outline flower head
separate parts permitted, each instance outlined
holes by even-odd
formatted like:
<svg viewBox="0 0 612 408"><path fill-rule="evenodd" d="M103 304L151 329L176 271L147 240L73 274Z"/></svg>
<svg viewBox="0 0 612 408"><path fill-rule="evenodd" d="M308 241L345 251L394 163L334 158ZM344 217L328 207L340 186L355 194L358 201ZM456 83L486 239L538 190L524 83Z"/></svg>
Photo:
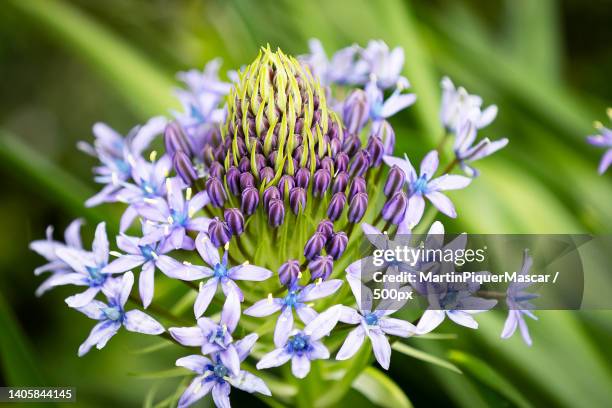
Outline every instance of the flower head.
<svg viewBox="0 0 612 408"><path fill-rule="evenodd" d="M533 283L520 283L517 281L510 283L507 289L507 295L506 302L509 309L509 313L505 323L501 334L501 338L506 339L510 338L514 333L518 327L525 343L531 347L532 341L524 316L527 316L536 321L537 317L532 312L534 306L529 302L539 296L535 294L524 291ZM528 275L530 269L533 264L533 259L525 249L520 275Z"/></svg>
<svg viewBox="0 0 612 408"><path fill-rule="evenodd" d="M181 274L196 276L200 279L204 278L208 278L207 283L201 282L198 295L194 304L194 313L196 317L200 317L206 311L220 284L223 292L227 298L226 307L234 309L235 314L237 308L237 314L240 315L240 304L244 299L244 295L236 283L235 280L256 281L265 281L273 275L272 271L258 266L252 265L247 262L229 268L227 246L222 259L219 255L219 250L214 246L206 233L200 233L196 239L196 247L198 252L204 261L209 266L203 266L188 264L183 265ZM230 294L235 294L235 298L240 302L230 302L231 299Z"/></svg>
<svg viewBox="0 0 612 408"><path fill-rule="evenodd" d="M56 256L63 262L69 266L71 271L64 279L70 279L70 283L82 286L89 286L84 292L71 296L66 299L67 304L71 307L76 308L84 306L94 299L95 296L104 288L113 283L114 279L103 273L102 270L108 264L109 256L109 245L104 221L97 226L91 252L86 252L81 249L72 247L65 246L57 248L55 252Z"/></svg>
<svg viewBox="0 0 612 408"><path fill-rule="evenodd" d="M136 127L124 138L106 124L98 123L94 125L93 132L96 139L93 146L83 142L79 142L78 147L85 152L99 159L101 164L94 169L95 181L105 185L101 191L86 201L86 207L95 206L105 202L116 202L116 194L122 187L120 182L127 181L132 175L132 168L144 150L146 150L155 137L162 133L167 123L164 117L154 117L141 127Z"/></svg>
<svg viewBox="0 0 612 408"><path fill-rule="evenodd" d="M205 144L211 142L217 127L225 120L226 112L222 104L231 87L231 83L225 82L220 79L218 73L221 63L221 59L215 59L207 63L202 71L193 69L185 72L180 72L177 76L187 87L187 89L177 89L176 94L183 106L184 112L175 112L175 117L189 139L190 148L197 154L201 152Z"/></svg>
<svg viewBox="0 0 612 408"><path fill-rule="evenodd" d="M587 141L594 146L608 148L601 160L599 166L598 170L600 174L605 173L608 168L612 163L612 131L608 128L603 126L600 122L596 122L596 127L600 133L596 135L588 136ZM608 118L612 119L612 108L607 109Z"/></svg>
<svg viewBox="0 0 612 408"><path fill-rule="evenodd" d="M198 374L182 394L179 400L178 407L183 408L190 406L212 391L212 395L216 406L220 408L230 407L229 396L232 387L251 393L258 392L269 397L272 393L262 379L244 370L240 370L236 374L224 364L219 354L212 354L210 359L201 355L192 355L180 358L176 362L177 366L186 368ZM238 363L244 361L250 353L257 339L257 335L251 335L235 343L234 348L238 356Z"/></svg>
<svg viewBox="0 0 612 408"><path fill-rule="evenodd" d="M373 299L372 291L351 275L347 275L347 279L360 310L358 310L345 306L340 306L341 310L340 321L347 324L360 325L350 332L336 356L336 360L345 360L351 358L361 347L366 336L370 339L376 359L383 368L388 369L390 363L391 347L385 334L401 337L407 337L415 333L416 329L412 324L403 320L387 317L403 305L396 305L392 308L387 309L384 302L380 303L376 309L372 309L369 302L364 302L365 299Z"/></svg>
<svg viewBox="0 0 612 408"><path fill-rule="evenodd" d="M452 132L456 132L463 120L467 119L471 121L477 129L488 126L495 118L497 114L497 105L492 105L481 111L482 99L479 95L471 95L462 87L456 88L452 81L448 77L444 77L441 82L442 90L442 100L440 112L440 121L447 131Z"/></svg>
<svg viewBox="0 0 612 408"><path fill-rule="evenodd" d="M33 274L38 275L48 272L52 274L36 289L36 295L40 296L53 287L69 284L80 285L85 285L86 281L81 274L75 274L69 265L57 256L56 251L58 248L67 247L85 252L83 249L80 234L80 229L83 223L83 219L76 219L65 229L65 243L53 240L53 227L49 226L46 231L46 239L33 241L30 245L30 249L42 256L48 261L48 263L35 269Z"/></svg>
<svg viewBox="0 0 612 408"><path fill-rule="evenodd" d="M91 318L99 321L92 330L89 336L79 348L78 354L81 356L85 355L94 345L99 349L103 348L111 337L115 335L122 325L129 331L152 335L158 335L165 331L162 325L154 319L146 314L138 310L125 311L125 306L133 285L134 277L130 271L123 275L121 279L111 280L109 285L104 287L103 291L107 299L107 303L95 300L93 300L87 304L76 309Z"/></svg>
<svg viewBox="0 0 612 408"><path fill-rule="evenodd" d="M292 331L279 343L275 342L277 349L263 356L257 364L257 369L262 369L280 366L291 360L292 364L292 372L295 377L299 378L303 378L310 372L310 361L318 359L328 359L330 354L328 350L320 340L325 336L327 336L336 325L340 316L340 309L337 307L331 307L309 322L302 331Z"/></svg>
<svg viewBox="0 0 612 408"><path fill-rule="evenodd" d="M407 156L403 159L390 156L384 156L385 163L390 166L398 166L404 173L409 195L408 206L404 220L401 222L407 225L407 229L411 229L418 224L422 217L425 206L425 198L432 202L435 207L443 213L450 217L454 218L457 216L453 203L441 191L461 189L464 188L470 184L471 179L465 176L446 174L436 178L433 177L437 170L439 163L438 155L437 151L433 150L426 155L422 161L420 167L420 172L418 175Z"/></svg>
<svg viewBox="0 0 612 408"><path fill-rule="evenodd" d="M139 290L141 299L145 308L149 307L154 295L154 277L155 269L158 269L168 277L189 281L198 279L199 275L187 274L182 274L181 263L166 254L174 248L171 244L169 238L167 238L159 242L152 241L146 238L140 238L127 236L122 234L117 237L117 246L126 254L112 253L119 256L102 269L101 272L107 274L123 273L134 268L142 266L142 268L139 279ZM143 229L146 237L147 228L150 228L147 223L143 223Z"/></svg>
<svg viewBox="0 0 612 408"><path fill-rule="evenodd" d="M362 70L366 72L370 78L375 78L376 85L382 89L390 88L401 84L408 85L407 79L401 75L404 62L404 51L401 47L397 47L391 50L385 42L381 40L371 40L361 54L362 59L358 63Z"/></svg>
<svg viewBox="0 0 612 408"><path fill-rule="evenodd" d="M207 192L200 192L192 197L191 188L187 188L185 196L183 192L183 182L177 177L166 179L166 199L158 199L150 201L138 206L137 210L140 215L154 225L146 239L152 242L167 238L167 242L177 249L181 248L190 250L194 249L194 240L185 232L190 231L200 232L207 231L211 220L206 217L196 217L197 213L210 201Z"/></svg>
<svg viewBox="0 0 612 408"><path fill-rule="evenodd" d="M169 331L173 338L185 346L201 346L202 355L216 354L225 367L227 367L231 373L235 375L239 374L239 369L240 361L239 354L234 342L232 335L239 321L240 315L239 308L231 307L224 307L218 323L211 319L204 317L198 318L196 327L178 327L170 328ZM238 302L235 292L228 295L228 303L231 304ZM257 338L257 334L249 334L245 339L251 338L254 343Z"/></svg>
<svg viewBox="0 0 612 408"><path fill-rule="evenodd" d="M300 56L300 60L308 66L311 71L320 81L322 85L327 86L334 84L360 84L366 77L363 68L357 64L360 48L355 44L337 51L329 60L321 42L317 39L310 39L308 43L310 54Z"/></svg>
<svg viewBox="0 0 612 408"><path fill-rule="evenodd" d="M282 298L273 298L271 294L265 299L260 300L243 312L246 315L257 317L263 317L268 316L280 310L281 312L277 320L274 335L274 342L277 347L286 343L289 334L293 328L294 319L293 312L295 310L302 322L307 324L317 317L317 312L306 302L309 302L329 296L337 291L343 283L342 280L336 279L322 282L320 280L315 283L307 285L303 287L297 286L288 289L286 295Z"/></svg>
<svg viewBox="0 0 612 408"><path fill-rule="evenodd" d="M504 138L496 141L491 141L487 138L482 139L478 143L474 144L477 134L477 128L471 120L468 119L463 121L456 133L453 149L457 160L460 166L468 176L473 177L479 174L477 170L469 165L473 162L489 156L508 145L508 139Z"/></svg>
<svg viewBox="0 0 612 408"><path fill-rule="evenodd" d="M429 305L419 320L417 327L417 334L425 334L430 332L440 325L447 317L459 325L474 329L478 329L478 324L472 315L490 310L497 304L497 300L479 297L477 293L481 286L477 279L475 281L457 282L447 282L435 283L418 281L412 286L422 295L427 298ZM437 224L436 228L427 243L427 248L435 249L443 245L444 230L442 224ZM443 247L442 251L450 251L464 250L467 243L467 234L462 234ZM453 262L437 262L437 265L430 266L433 272L442 275L452 273L451 269L455 267ZM477 275L490 273L487 271L476 272Z"/></svg>
<svg viewBox="0 0 612 408"><path fill-rule="evenodd" d="M402 94L401 92L409 85L407 81L398 85L389 98L385 100L383 92L379 87L376 77L373 76L365 88L369 105L370 113L370 117L373 123L373 131L375 133L384 120L415 103L416 99L416 94Z"/></svg>

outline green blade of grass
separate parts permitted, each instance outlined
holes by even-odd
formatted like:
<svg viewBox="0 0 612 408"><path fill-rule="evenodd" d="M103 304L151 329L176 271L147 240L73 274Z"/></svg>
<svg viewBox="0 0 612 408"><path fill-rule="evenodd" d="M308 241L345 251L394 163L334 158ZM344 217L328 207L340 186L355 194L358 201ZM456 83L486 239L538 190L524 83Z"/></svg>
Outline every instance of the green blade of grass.
<svg viewBox="0 0 612 408"><path fill-rule="evenodd" d="M21 172L21 180L28 180L27 187L38 193L46 199L57 204L70 211L73 215L83 217L94 223L107 219L107 213L97 208L86 208L83 203L89 197L93 195L93 191L73 176L52 163L45 157L29 147L14 136L0 129L0 164L8 173Z"/></svg>
<svg viewBox="0 0 612 408"><path fill-rule="evenodd" d="M112 83L117 91L122 94L135 111L145 116L149 116L167 112L176 102L171 95L172 81L141 54L131 47L121 38L72 5L59 0L40 1L36 0L15 0L11 2L14 7L39 23L57 38L59 45L69 47L77 57L82 58Z"/></svg>
<svg viewBox="0 0 612 408"><path fill-rule="evenodd" d="M559 3L554 0L507 0L505 2L508 41L512 55L524 65L529 67L536 74L543 78L555 81L559 79L560 61L560 46L558 16Z"/></svg>
<svg viewBox="0 0 612 408"><path fill-rule="evenodd" d="M473 376L481 382L488 386L513 403L518 407L526 408L532 406L519 391L507 380L483 361L471 355L461 351L455 350L449 351L449 358L458 365L464 368L465 372Z"/></svg>
<svg viewBox="0 0 612 408"><path fill-rule="evenodd" d="M400 342L396 342L392 344L392 349L396 351L406 355L426 362L432 364L439 366L457 373L462 375L462 371L455 365L448 361L429 353L407 345Z"/></svg>
<svg viewBox="0 0 612 408"><path fill-rule="evenodd" d="M22 331L11 309L0 292L0 367L7 386L47 386L37 366L37 360L34 353L31 349L28 341Z"/></svg>
<svg viewBox="0 0 612 408"><path fill-rule="evenodd" d="M409 408L413 406L400 387L394 381L381 371L373 367L367 367L352 384L353 388L361 393L369 399L372 403L385 408Z"/></svg>

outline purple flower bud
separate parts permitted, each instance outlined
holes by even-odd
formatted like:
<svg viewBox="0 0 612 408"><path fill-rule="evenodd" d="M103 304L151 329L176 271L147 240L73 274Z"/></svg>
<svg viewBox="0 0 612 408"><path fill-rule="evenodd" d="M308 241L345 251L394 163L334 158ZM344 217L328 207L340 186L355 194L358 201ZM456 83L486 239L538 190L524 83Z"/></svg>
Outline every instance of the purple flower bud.
<svg viewBox="0 0 612 408"><path fill-rule="evenodd" d="M205 187L212 204L214 206L219 208L223 206L224 202L225 202L226 196L223 184L219 178L214 177L210 177L206 182Z"/></svg>
<svg viewBox="0 0 612 408"><path fill-rule="evenodd" d="M299 162L301 161L304 150L304 147L300 145L301 146L296 147L292 154L293 158L297 161Z"/></svg>
<svg viewBox="0 0 612 408"><path fill-rule="evenodd" d="M259 201L259 194L258 190L254 187L248 187L242 191L241 198L241 209L243 213L247 216L251 215L256 211Z"/></svg>
<svg viewBox="0 0 612 408"><path fill-rule="evenodd" d="M238 167L241 172L242 173L246 172L250 172L251 169L250 164L250 160L246 157L242 157L239 163L239 165Z"/></svg>
<svg viewBox="0 0 612 408"><path fill-rule="evenodd" d="M340 192L344 192L346 190L349 180L349 176L347 172L346 171L342 171L337 174L335 178L332 187L332 193L335 194Z"/></svg>
<svg viewBox="0 0 612 408"><path fill-rule="evenodd" d="M224 215L225 221L229 227L231 234L236 236L241 235L244 231L244 218L240 210L236 208L229 208L224 211Z"/></svg>
<svg viewBox="0 0 612 408"><path fill-rule="evenodd" d="M327 254L331 256L335 260L339 259L345 250L347 246L348 242L348 238L345 232L339 231L341 232L334 233L331 238L327 241L326 248Z"/></svg>
<svg viewBox="0 0 612 408"><path fill-rule="evenodd" d="M237 150L239 154L239 156L244 156L247 152L246 144L242 138L238 138L237 141ZM233 139L230 138L226 139L228 140L228 141Z"/></svg>
<svg viewBox="0 0 612 408"><path fill-rule="evenodd" d="M297 186L302 188L307 189L310 177L310 171L305 168L301 168L296 172L295 177L295 181Z"/></svg>
<svg viewBox="0 0 612 408"><path fill-rule="evenodd" d="M359 192L354 195L350 202L347 218L351 223L355 223L361 220L364 215L368 205L368 197L367 193L363 192Z"/></svg>
<svg viewBox="0 0 612 408"><path fill-rule="evenodd" d="M388 197L400 190L403 185L405 181L405 175L403 171L397 166L393 165L390 170L384 187L384 194Z"/></svg>
<svg viewBox="0 0 612 408"><path fill-rule="evenodd" d="M216 217L210 222L208 230L208 234L212 242L215 247L220 247L224 245L229 241L231 237L231 233L228 224Z"/></svg>
<svg viewBox="0 0 612 408"><path fill-rule="evenodd" d="M234 165L227 170L225 178L227 184L230 191L233 195L238 196L241 190L240 185L240 172Z"/></svg>
<svg viewBox="0 0 612 408"><path fill-rule="evenodd" d="M381 164L385 149L381 140L381 139L376 136L371 136L368 141L366 148L370 156L370 160L373 167L377 167Z"/></svg>
<svg viewBox="0 0 612 408"><path fill-rule="evenodd" d="M255 159L256 167L258 171L261 171L262 168L266 167L266 161L265 157L261 154L257 153L259 154L256 154Z"/></svg>
<svg viewBox="0 0 612 408"><path fill-rule="evenodd" d="M290 190L289 196L289 200L290 206L292 210L296 215L302 210L306 207L306 203L307 197L305 189L300 187L295 187Z"/></svg>
<svg viewBox="0 0 612 408"><path fill-rule="evenodd" d="M283 203L280 199L273 199L269 202L268 215L268 219L269 225L273 228L280 226L284 222L285 211Z"/></svg>
<svg viewBox="0 0 612 408"><path fill-rule="evenodd" d="M276 150L272 150L268 155L268 161L273 167L276 163L276 160L278 156L278 151Z"/></svg>
<svg viewBox="0 0 612 408"><path fill-rule="evenodd" d="M368 99L365 91L361 89L356 89L345 100L343 108L343 122L346 124L348 132L354 135L359 133L369 118L369 108Z"/></svg>
<svg viewBox="0 0 612 408"><path fill-rule="evenodd" d="M332 221L336 221L341 215L343 210L346 205L346 196L341 192L337 192L332 196L327 212L328 218Z"/></svg>
<svg viewBox="0 0 612 408"><path fill-rule="evenodd" d="M304 255L307 260L311 260L316 256L320 254L325 245L327 241L326 237L323 233L319 232L315 232L307 242L304 248Z"/></svg>
<svg viewBox="0 0 612 408"><path fill-rule="evenodd" d="M345 171L348 169L348 165L350 160L348 155L346 153L342 152L337 155L335 159L335 163L336 171Z"/></svg>
<svg viewBox="0 0 612 408"><path fill-rule="evenodd" d="M313 193L314 197L321 197L325 194L329 187L331 182L331 176L329 170L321 168L314 173L313 180Z"/></svg>
<svg viewBox="0 0 612 408"><path fill-rule="evenodd" d="M224 168L222 164L216 161L213 161L209 167L209 174L211 177L215 177L221 179L224 173Z"/></svg>
<svg viewBox="0 0 612 408"><path fill-rule="evenodd" d="M284 175L280 178L279 182L278 187L280 191L281 197L283 199L287 196L288 196L290 190L295 186L295 182L293 177L289 175Z"/></svg>
<svg viewBox="0 0 612 408"><path fill-rule="evenodd" d="M274 170L270 167L265 167L263 168L262 168L259 174L259 177L262 183L268 183L272 180L274 179L275 174Z"/></svg>
<svg viewBox="0 0 612 408"><path fill-rule="evenodd" d="M350 176L360 176L364 174L368 169L370 165L370 157L369 153L365 150L359 150L355 156L350 166L349 171Z"/></svg>
<svg viewBox="0 0 612 408"><path fill-rule="evenodd" d="M196 181L198 177L190 158L185 152L181 150L177 150L174 154L173 161L173 165L177 173L184 182L188 185L192 185Z"/></svg>
<svg viewBox="0 0 612 408"><path fill-rule="evenodd" d="M253 175L249 172L242 172L239 179L241 189L243 190L247 188L248 187L254 187L255 185L255 180Z"/></svg>
<svg viewBox="0 0 612 408"><path fill-rule="evenodd" d="M203 159L203 161L206 166L210 166L215 159L215 156L213 148L211 145L205 145L202 149L201 155Z"/></svg>
<svg viewBox="0 0 612 408"><path fill-rule="evenodd" d="M280 199L281 195L278 188L275 186L274 186L267 187L262 196L264 209L267 212L269 208L269 204L272 199Z"/></svg>
<svg viewBox="0 0 612 408"><path fill-rule="evenodd" d="M327 219L323 219L318 225L316 229L317 232L321 232L325 235L326 239L329 239L333 233L333 226L334 228L333 222Z"/></svg>
<svg viewBox="0 0 612 408"><path fill-rule="evenodd" d="M355 177L354 177L352 181L349 189L348 196L349 201L351 201L355 194L359 193L360 192L366 192L367 190L366 183L364 179L364 178L357 176Z"/></svg>
<svg viewBox="0 0 612 408"><path fill-rule="evenodd" d="M323 256L316 256L308 265L309 271L310 269L311 280L314 281L318 279L327 280L331 274L333 270L333 258L327 254Z"/></svg>
<svg viewBox="0 0 612 408"><path fill-rule="evenodd" d="M175 152L182 151L189 157L193 154L193 151L189 140L183 131L179 123L175 121L168 123L165 129L164 134L164 141L166 149L166 153L173 156Z"/></svg>
<svg viewBox="0 0 612 408"><path fill-rule="evenodd" d="M330 142L330 148L332 157L337 157L337 156L342 149L342 142L337 138L333 138Z"/></svg>
<svg viewBox="0 0 612 408"><path fill-rule="evenodd" d="M392 155L393 153L395 142L395 135L394 131L389 122L385 120L377 127L376 131L371 134L378 137L382 141L384 150L384 154L388 155Z"/></svg>
<svg viewBox="0 0 612 408"><path fill-rule="evenodd" d="M354 156L357 151L361 148L361 143L359 138L355 136L351 136L351 137L346 138L343 144L343 151L350 157Z"/></svg>
<svg viewBox="0 0 612 408"><path fill-rule="evenodd" d="M325 169L326 170L331 174L335 173L334 172L334 162L332 158L330 157L324 157L321 161L320 165L321 169Z"/></svg>
<svg viewBox="0 0 612 408"><path fill-rule="evenodd" d="M300 275L300 263L296 260L288 260L287 262L281 265L278 271L279 279L281 284L289 288L293 287L298 280Z"/></svg>
<svg viewBox="0 0 612 408"><path fill-rule="evenodd" d="M389 221L394 224L399 224L403 219L406 211L408 200L405 193L403 191L399 191L393 194L393 195L385 204L382 211L382 215L384 220Z"/></svg>

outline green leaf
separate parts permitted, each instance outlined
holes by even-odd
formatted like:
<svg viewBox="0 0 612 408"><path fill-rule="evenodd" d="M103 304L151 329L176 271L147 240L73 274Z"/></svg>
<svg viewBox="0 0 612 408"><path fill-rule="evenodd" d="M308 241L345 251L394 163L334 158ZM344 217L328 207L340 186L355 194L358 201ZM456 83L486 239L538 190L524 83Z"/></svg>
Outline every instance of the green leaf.
<svg viewBox="0 0 612 408"><path fill-rule="evenodd" d="M52 201L70 211L73 215L85 218L94 223L104 220L108 214L100 209L84 208L84 201L94 193L93 191L73 176L52 163L44 156L29 147L15 136L0 129L0 163L8 172L13 172L17 169L22 173L20 177L28 180L27 186L36 191L39 187L45 198Z"/></svg>
<svg viewBox="0 0 612 408"><path fill-rule="evenodd" d="M59 0L50 0L42 2L37 0L16 0L11 2L13 6L37 21L54 35L59 45L69 47L77 57L83 58L95 69L112 83L117 91L123 94L134 110L145 116L157 115L167 112L169 108L176 105L176 100L171 96L172 82L169 75L164 74L136 50L129 46L127 42L72 5Z"/></svg>
<svg viewBox="0 0 612 408"><path fill-rule="evenodd" d="M168 369L156 371L140 372L127 373L128 375L142 379L152 379L173 378L189 376L192 372L182 367L176 367Z"/></svg>
<svg viewBox="0 0 612 408"><path fill-rule="evenodd" d="M170 341L164 340L156 343L146 347L140 348L133 350L134 355L135 354L149 354L168 347L174 344Z"/></svg>
<svg viewBox="0 0 612 408"><path fill-rule="evenodd" d="M9 306L0 291L0 365L6 386L43 386L47 385L38 369L37 360L34 353L31 349L28 340L19 326L18 322Z"/></svg>
<svg viewBox="0 0 612 408"><path fill-rule="evenodd" d="M360 375L371 360L371 346L369 342L366 342L352 359L344 362L345 369L344 374L340 380L332 383L316 402L316 407L331 407L336 405L350 389L355 379ZM341 366L342 362L336 365Z"/></svg>
<svg viewBox="0 0 612 408"><path fill-rule="evenodd" d="M351 386L364 395L373 403L379 406L387 408L408 408L413 406L404 393L398 385L386 375L379 370L373 367L367 367L356 379Z"/></svg>
<svg viewBox="0 0 612 408"><path fill-rule="evenodd" d="M429 363L434 364L447 369L455 372L462 375L462 371L458 367L451 363L445 360L423 351L412 347L400 342L396 342L392 344L392 349L401 353L409 356Z"/></svg>
<svg viewBox="0 0 612 408"><path fill-rule="evenodd" d="M506 21L511 53L534 73L544 78L557 80L560 72L560 46L561 42L559 36L559 3L554 0L505 0L507 15Z"/></svg>
<svg viewBox="0 0 612 408"><path fill-rule="evenodd" d="M471 336L472 341L478 343L478 348L484 348L488 355L495 355L495 366L511 368L517 372L517 378L521 378L523 384L528 384L542 394L550 395L556 405L575 406L605 406L609 400L608 391L612 382L612 374L608 363L609 359L593 345L592 340L579 322L575 311L538 311L539 320L527 322L534 342L532 347L525 346L518 333L512 338L506 341L500 340L499 335L503 326L503 317L495 313L484 313L479 316L479 330ZM579 377L574 373L589 373Z"/></svg>
<svg viewBox="0 0 612 408"><path fill-rule="evenodd" d="M464 369L468 373L474 377L479 381L493 389L519 407L528 407L532 406L514 386L500 374L483 361L473 356L458 350L451 350L449 353L449 358Z"/></svg>
<svg viewBox="0 0 612 408"><path fill-rule="evenodd" d="M153 408L155 397L159 388L160 384L160 382L155 382L150 388L145 397L143 401L143 408Z"/></svg>

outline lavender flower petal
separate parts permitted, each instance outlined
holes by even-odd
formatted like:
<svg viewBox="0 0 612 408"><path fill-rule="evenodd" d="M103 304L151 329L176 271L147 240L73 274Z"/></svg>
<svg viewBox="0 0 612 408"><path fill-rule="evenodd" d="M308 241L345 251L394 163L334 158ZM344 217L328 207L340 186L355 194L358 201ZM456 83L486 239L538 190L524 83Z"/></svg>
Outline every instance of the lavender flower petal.
<svg viewBox="0 0 612 408"><path fill-rule="evenodd" d="M374 354L376 359L381 366L382 367L387 370L389 369L391 353L391 347L388 340L383 333L377 330L370 330L368 335L371 341Z"/></svg>
<svg viewBox="0 0 612 408"><path fill-rule="evenodd" d="M291 358L292 362L292 374L297 378L301 379L306 377L310 370L310 361L305 354L299 355L296 354Z"/></svg>
<svg viewBox="0 0 612 408"><path fill-rule="evenodd" d="M192 347L201 346L204 342L204 336L202 330L198 327L175 327L167 329L171 336L178 342L183 345ZM202 357L200 356L191 356L194 357ZM177 363L178 366L178 360Z"/></svg>
<svg viewBox="0 0 612 408"><path fill-rule="evenodd" d="M126 311L123 324L128 331L136 332L145 334L156 335L163 333L165 330L161 324L154 319L148 315L138 310L131 310L127 312Z"/></svg>
<svg viewBox="0 0 612 408"><path fill-rule="evenodd" d="M279 348L270 352L263 356L256 366L258 370L274 367L277 367L283 365L291 359L292 355L285 350L285 348Z"/></svg>
<svg viewBox="0 0 612 408"><path fill-rule="evenodd" d="M336 356L336 360L345 360L349 359L354 356L363 344L365 337L365 330L361 325L350 331L344 342L341 347Z"/></svg>
<svg viewBox="0 0 612 408"><path fill-rule="evenodd" d="M274 333L274 343L276 347L282 347L286 343L293 328L293 323L294 321L292 308L286 307L278 317Z"/></svg>

